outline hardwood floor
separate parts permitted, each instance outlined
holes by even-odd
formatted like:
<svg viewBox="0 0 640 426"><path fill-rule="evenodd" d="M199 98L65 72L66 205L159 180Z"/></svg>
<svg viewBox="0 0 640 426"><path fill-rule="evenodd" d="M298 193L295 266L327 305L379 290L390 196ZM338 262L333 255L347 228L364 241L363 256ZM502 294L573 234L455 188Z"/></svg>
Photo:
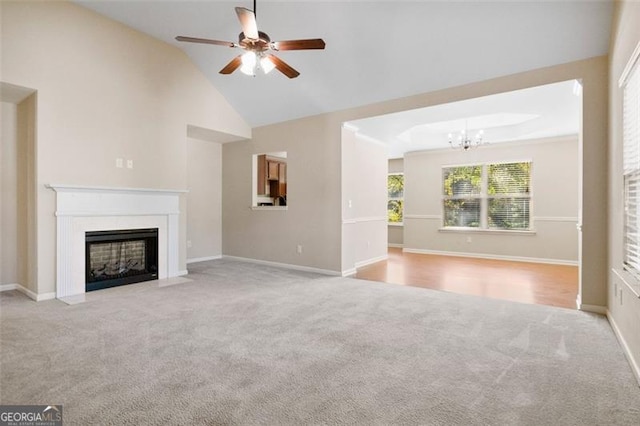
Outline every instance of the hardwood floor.
<svg viewBox="0 0 640 426"><path fill-rule="evenodd" d="M387 261L380 262L358 269L355 278L433 289L526 303L548 305L576 309L576 300L578 289L578 266L555 265L434 255L407 253L398 248L389 248L389 257Z"/></svg>

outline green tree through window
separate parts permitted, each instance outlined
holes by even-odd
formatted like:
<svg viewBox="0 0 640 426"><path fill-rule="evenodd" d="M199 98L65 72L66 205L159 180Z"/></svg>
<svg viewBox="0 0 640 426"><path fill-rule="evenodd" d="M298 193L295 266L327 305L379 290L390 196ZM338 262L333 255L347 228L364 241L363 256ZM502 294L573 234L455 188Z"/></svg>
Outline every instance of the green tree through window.
<svg viewBox="0 0 640 426"><path fill-rule="evenodd" d="M513 163L492 164L488 166L488 227L499 229L528 229L530 218L530 179L531 163L527 162Z"/></svg>
<svg viewBox="0 0 640 426"><path fill-rule="evenodd" d="M531 195L530 190L531 162L514 162L479 165L469 165L443 168L443 227L483 228L488 229L515 230L525 230L530 229L530 213Z"/></svg>
<svg viewBox="0 0 640 426"><path fill-rule="evenodd" d="M444 180L443 188L445 197L444 204L444 227L480 227L480 222L482 170L482 166L475 165L473 166L465 166L445 168L443 176Z"/></svg>
<svg viewBox="0 0 640 426"><path fill-rule="evenodd" d="M404 177L402 174L388 174L388 223L403 223L403 209Z"/></svg>

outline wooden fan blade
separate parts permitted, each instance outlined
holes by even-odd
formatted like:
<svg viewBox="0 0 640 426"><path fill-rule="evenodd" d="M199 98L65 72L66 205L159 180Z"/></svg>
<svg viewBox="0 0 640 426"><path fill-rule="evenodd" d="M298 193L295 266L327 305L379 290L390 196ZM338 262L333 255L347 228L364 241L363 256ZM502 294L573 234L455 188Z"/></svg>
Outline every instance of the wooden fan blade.
<svg viewBox="0 0 640 426"><path fill-rule="evenodd" d="M255 40L259 39L259 36L254 12L248 9L241 7L236 7L235 9L242 28L242 31L246 37L250 39Z"/></svg>
<svg viewBox="0 0 640 426"><path fill-rule="evenodd" d="M230 74L236 70L241 64L242 63L241 59L241 55L238 55L238 56L231 60L224 68L219 71L220 74Z"/></svg>
<svg viewBox="0 0 640 426"><path fill-rule="evenodd" d="M274 55L269 54L267 56L273 63L278 70L290 78L295 78L301 74L285 62L279 58Z"/></svg>
<svg viewBox="0 0 640 426"><path fill-rule="evenodd" d="M319 49L325 49L325 42L321 39L302 39L300 40L290 40L280 41L272 43L274 50L284 51L285 50L296 50Z"/></svg>
<svg viewBox="0 0 640 426"><path fill-rule="evenodd" d="M187 42L218 45L230 47L236 47L236 44L231 42L215 40L210 39L198 38L183 36L178 36L174 39L178 40L176 41Z"/></svg>

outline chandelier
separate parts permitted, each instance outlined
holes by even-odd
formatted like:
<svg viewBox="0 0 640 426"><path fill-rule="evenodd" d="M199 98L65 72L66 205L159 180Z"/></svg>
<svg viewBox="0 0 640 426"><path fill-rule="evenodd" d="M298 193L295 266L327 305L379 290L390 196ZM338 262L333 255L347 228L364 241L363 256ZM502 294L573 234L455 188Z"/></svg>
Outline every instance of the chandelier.
<svg viewBox="0 0 640 426"><path fill-rule="evenodd" d="M484 144L483 139L483 130L479 130L473 137L470 136L465 123L465 129L460 132L457 137L454 138L454 135L451 133L448 134L448 142L452 149L461 149L465 151L479 146Z"/></svg>

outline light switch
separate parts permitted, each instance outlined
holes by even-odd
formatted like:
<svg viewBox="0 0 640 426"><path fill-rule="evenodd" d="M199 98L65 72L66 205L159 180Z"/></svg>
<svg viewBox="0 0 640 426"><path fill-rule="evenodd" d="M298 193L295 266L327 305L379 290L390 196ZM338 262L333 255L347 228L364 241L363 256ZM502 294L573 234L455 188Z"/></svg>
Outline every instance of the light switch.
<svg viewBox="0 0 640 426"><path fill-rule="evenodd" d="M116 158L116 168L123 168L123 158Z"/></svg>
<svg viewBox="0 0 640 426"><path fill-rule="evenodd" d="M127 160L127 168L129 169L133 169L133 160Z"/></svg>

